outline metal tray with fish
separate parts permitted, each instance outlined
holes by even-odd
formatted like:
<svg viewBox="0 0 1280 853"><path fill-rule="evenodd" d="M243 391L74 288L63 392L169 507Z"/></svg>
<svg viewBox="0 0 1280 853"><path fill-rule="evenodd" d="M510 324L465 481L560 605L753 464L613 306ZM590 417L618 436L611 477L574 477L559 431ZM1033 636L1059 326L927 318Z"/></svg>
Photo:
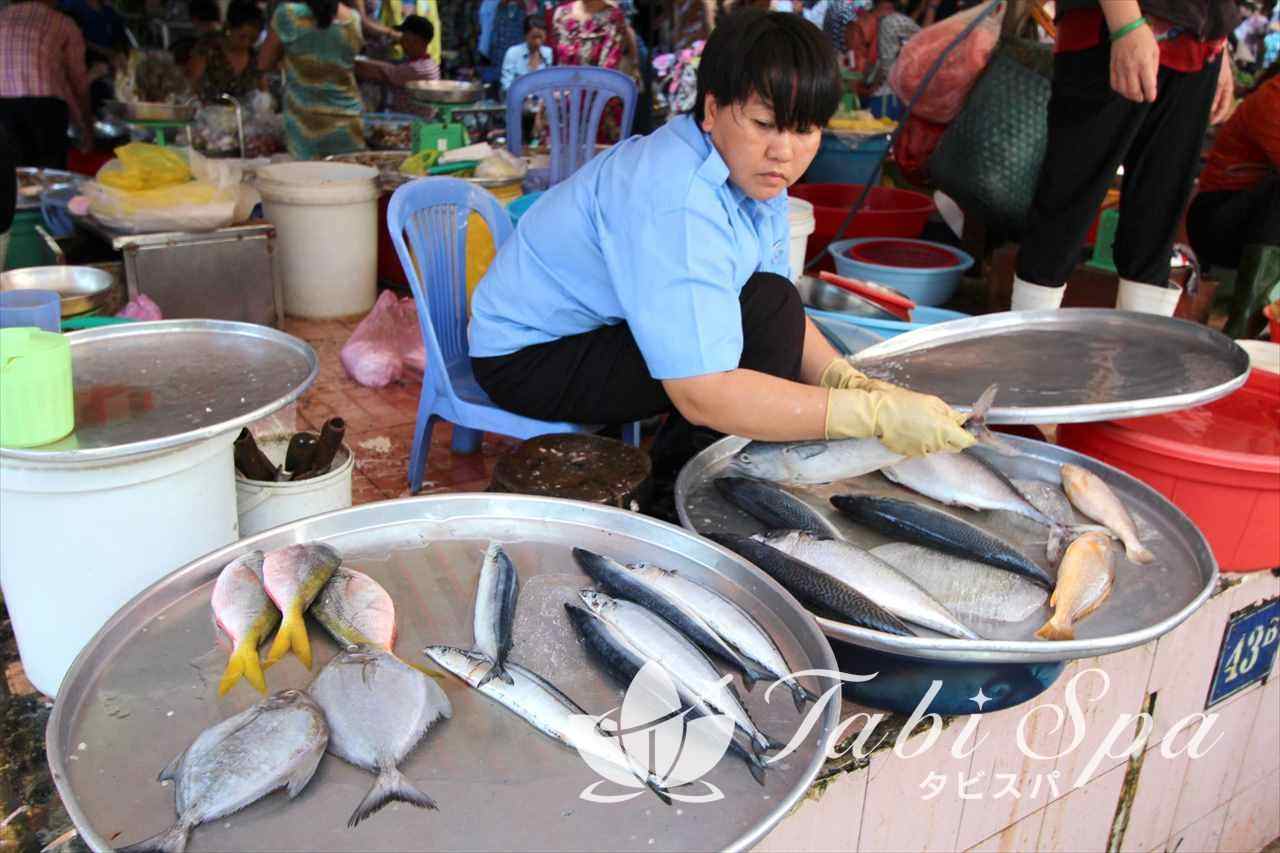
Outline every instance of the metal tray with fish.
<svg viewBox="0 0 1280 853"><path fill-rule="evenodd" d="M1198 406L1232 393L1246 381L1250 367L1247 354L1228 337L1204 325L1183 320L1109 309L1066 309L999 313L937 324L889 339L857 354L858 366L868 374L938 396L963 409L991 383L999 384L999 395L986 420L996 424L1056 424L1138 417Z"/></svg>
<svg viewBox="0 0 1280 853"><path fill-rule="evenodd" d="M500 541L519 574L520 588L509 660L541 675L594 715L620 707L623 695L582 647L562 605L591 583L573 561L574 546L626 561L647 561L682 572L729 596L767 628L793 669L834 669L831 649L813 622L784 590L738 556L674 526L628 511L590 504L529 496L462 494L407 499L361 506L285 525L205 556L147 589L114 616L82 652L63 682L46 735L50 766L66 806L84 839L95 851L135 842L164 829L174 820L173 788L156 782L156 774L203 729L256 703L262 697L243 682L218 699L218 684L228 657L215 647L209 604L214 580L229 561L248 552L319 540L339 550L346 565L369 574L392 595L399 625L394 651L410 664L429 665L421 650L433 643L472 647L472 608L488 542ZM579 799L581 791L600 779L581 758L449 675L439 681L453 705L452 719L437 724L399 768L438 803L438 812L394 804L349 831L346 816L369 788L370 775L328 755L296 801L275 793L233 815L194 830L189 849L286 850L585 850L746 849L757 843L805 793L823 762L823 746L838 720L839 702L827 704L799 748L770 768L762 788L732 755L702 778L723 791L724 803L663 805L649 790L629 801L604 805ZM780 740L789 741L805 719L784 689L765 702L763 682L742 696L758 725ZM310 673L291 655L265 672L270 691L306 687L337 649L314 623L309 628L316 666Z"/></svg>
<svg viewBox="0 0 1280 853"><path fill-rule="evenodd" d="M955 639L920 628L917 636L897 636L817 617L826 635L867 649L929 661L968 663L1051 663L1114 652L1146 643L1173 629L1192 614L1210 595L1217 580L1217 564L1203 535L1183 513L1150 487L1114 468L1064 448L1024 438L1001 436L1019 455L1005 456L980 448L983 459L1014 480L1061 485L1059 467L1068 462L1094 472L1121 499L1136 522L1142 541L1156 556L1148 566L1117 559L1115 584L1109 598L1078 626L1077 639L1051 642L1034 637L1051 612L1043 605L1019 621L966 620L982 640ZM842 517L829 503L830 496L849 493L891 496L943 509L1006 540L1054 577L1056 572L1046 558L1047 529L1023 517L1000 511L973 511L944 506L890 482L879 472L829 485L784 487L832 522L839 534L868 550L894 541ZM684 466L676 485L676 505L683 526L702 534L724 532L746 535L763 532L764 525L727 502L714 487L715 478L732 475L733 458L748 442L731 436L712 445ZM1075 523L1087 523L1081 515Z"/></svg>

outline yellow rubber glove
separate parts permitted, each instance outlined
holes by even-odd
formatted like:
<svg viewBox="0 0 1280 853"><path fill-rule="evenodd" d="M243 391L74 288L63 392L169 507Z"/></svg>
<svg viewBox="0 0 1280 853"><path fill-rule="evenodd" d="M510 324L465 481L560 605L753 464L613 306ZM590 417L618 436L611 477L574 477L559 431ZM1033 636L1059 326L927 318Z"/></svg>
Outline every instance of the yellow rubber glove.
<svg viewBox="0 0 1280 853"><path fill-rule="evenodd" d="M821 387L836 389L850 389L891 393L906 390L894 384L869 377L854 368L848 358L840 357L831 362L824 370L819 383Z"/></svg>
<svg viewBox="0 0 1280 853"><path fill-rule="evenodd" d="M865 391L838 388L829 390L826 423L826 438L831 439L877 437L893 452L913 457L935 452L958 452L972 445L976 440L961 427L968 417L953 410L939 398L900 389L890 393L875 390Z"/></svg>

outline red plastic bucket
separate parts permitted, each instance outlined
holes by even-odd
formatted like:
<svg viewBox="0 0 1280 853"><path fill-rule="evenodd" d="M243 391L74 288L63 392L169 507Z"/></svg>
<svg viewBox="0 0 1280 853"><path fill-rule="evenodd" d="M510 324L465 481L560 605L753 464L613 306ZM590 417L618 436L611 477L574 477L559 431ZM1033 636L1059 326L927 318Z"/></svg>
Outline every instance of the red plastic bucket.
<svg viewBox="0 0 1280 853"><path fill-rule="evenodd" d="M846 253L848 257L866 263L894 267L916 269L933 269L953 267L961 263L960 257L955 253L940 246L900 239L887 239L860 243L850 248Z"/></svg>
<svg viewBox="0 0 1280 853"><path fill-rule="evenodd" d="M1280 566L1280 375L1254 369L1246 385L1222 400L1189 410L1144 418L1092 424L1063 424L1058 429L1058 443L1120 468L1156 489L1189 516L1205 535L1223 571L1256 571Z"/></svg>
<svg viewBox="0 0 1280 853"><path fill-rule="evenodd" d="M892 237L919 238L936 207L929 196L910 191L883 187L874 187L844 236L848 238L861 237ZM793 185L788 191L789 195L808 201L814 205L815 229L807 243L806 260L811 260L834 240L838 229L850 209L863 192L864 185L854 184L810 183ZM835 271L834 261L825 256L820 269Z"/></svg>

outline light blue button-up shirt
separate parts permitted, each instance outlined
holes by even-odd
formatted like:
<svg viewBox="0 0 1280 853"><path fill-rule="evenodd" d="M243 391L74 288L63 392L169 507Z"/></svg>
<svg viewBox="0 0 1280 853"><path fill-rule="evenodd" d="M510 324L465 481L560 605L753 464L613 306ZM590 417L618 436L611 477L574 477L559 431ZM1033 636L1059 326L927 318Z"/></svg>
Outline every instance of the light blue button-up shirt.
<svg viewBox="0 0 1280 853"><path fill-rule="evenodd" d="M509 354L529 346L627 321L652 376L663 381L737 369L743 346L739 293L752 273L766 272L789 276L789 224L786 192L766 202L753 201L729 181L729 167L691 116L682 116L647 137L632 137L591 160L570 178L549 190L524 214L514 235L504 244L474 294L469 335L471 356L489 357Z"/></svg>

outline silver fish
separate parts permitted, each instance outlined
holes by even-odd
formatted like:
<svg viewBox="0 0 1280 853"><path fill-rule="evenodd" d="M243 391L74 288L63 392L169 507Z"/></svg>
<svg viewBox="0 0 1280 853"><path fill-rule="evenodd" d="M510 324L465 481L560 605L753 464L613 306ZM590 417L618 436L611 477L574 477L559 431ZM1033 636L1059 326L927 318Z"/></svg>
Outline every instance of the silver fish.
<svg viewBox="0 0 1280 853"><path fill-rule="evenodd" d="M909 543L890 543L871 549L871 554L887 563L918 584L960 618L972 618L1001 622L1020 622L1044 607L1048 599L1048 592L1041 587L1011 572Z"/></svg>
<svg viewBox="0 0 1280 853"><path fill-rule="evenodd" d="M678 691L688 704L695 706L701 704L732 719L736 728L748 737L756 754L782 746L761 731L751 718L736 691L719 672L703 652L670 624L642 606L592 590L581 590L579 595L585 605L597 618L606 623L631 645L642 658L659 663L670 675Z"/></svg>
<svg viewBox="0 0 1280 853"><path fill-rule="evenodd" d="M728 472L751 478L789 484L821 484L865 475L901 461L906 457L889 450L876 438L786 443L752 441L733 457Z"/></svg>
<svg viewBox="0 0 1280 853"><path fill-rule="evenodd" d="M612 595L625 598L647 607L670 622L708 652L728 662L741 672L749 690L761 678L784 679L789 672L785 659L769 635L752 616L733 601L690 578L671 570L648 564L625 566L611 559L580 549L574 549L575 560L586 573ZM817 697L793 680L786 682L798 710Z"/></svg>
<svg viewBox="0 0 1280 853"><path fill-rule="evenodd" d="M424 654L442 669L449 672L491 700L503 706L548 737L567 746L602 759L635 775L635 770L615 739L601 735L596 729L595 718L547 680L509 660L504 668L510 680L484 680L492 667L492 661L479 652L440 645L424 648ZM654 791L662 801L670 805L670 800L655 777L650 775L640 781Z"/></svg>
<svg viewBox="0 0 1280 853"><path fill-rule="evenodd" d="M948 608L917 583L871 552L847 542L818 538L799 531L780 531L752 537L800 561L837 578L902 619L952 637L978 640L979 636L958 620Z"/></svg>
<svg viewBox="0 0 1280 853"><path fill-rule="evenodd" d="M172 780L178 821L165 832L122 849L122 853L142 853L148 851L179 853L185 850L190 832L198 826L236 812L279 788L286 787L289 799L296 797L311 780L329 741L329 729L322 711L311 698L299 690L284 690L203 731L185 751L160 772L159 781Z"/></svg>
<svg viewBox="0 0 1280 853"><path fill-rule="evenodd" d="M330 727L329 751L346 762L376 774L375 783L347 821L351 828L390 802L400 801L435 810L436 803L412 784L398 769L398 764L416 747L431 726L441 718L450 719L452 712L450 701L435 681L383 649L368 646L345 650L333 658L313 681L308 691L322 709Z"/></svg>
<svg viewBox="0 0 1280 853"><path fill-rule="evenodd" d="M367 645L392 651L396 629L394 602L385 589L366 574L339 566L308 610L343 648Z"/></svg>
<svg viewBox="0 0 1280 853"><path fill-rule="evenodd" d="M966 507L975 510L1000 510L1017 514L1049 527L1055 526L1055 522L1035 507L1001 474L970 454L963 453L937 453L911 459L883 468L881 473L892 482L947 505Z"/></svg>
<svg viewBox="0 0 1280 853"><path fill-rule="evenodd" d="M1020 494L1033 506L1057 524L1067 526L1073 525L1075 520L1071 504L1061 489L1048 482L1037 480L1016 479L1011 481Z"/></svg>
<svg viewBox="0 0 1280 853"><path fill-rule="evenodd" d="M510 559L497 543L491 543L485 553L477 589L473 626L476 648L493 662L492 668L481 681L481 686L496 676L510 684L510 677L505 674L504 665L512 644L512 631L518 594L518 575Z"/></svg>
<svg viewBox="0 0 1280 853"><path fill-rule="evenodd" d="M862 476L902 462L906 457L891 451L875 438L863 438L826 441L786 442L752 441L734 456L727 471L740 476L789 484L824 484ZM998 387L992 384L974 404L965 426L981 443L1004 455L1017 454L1006 443L986 428L984 419L994 400Z"/></svg>

